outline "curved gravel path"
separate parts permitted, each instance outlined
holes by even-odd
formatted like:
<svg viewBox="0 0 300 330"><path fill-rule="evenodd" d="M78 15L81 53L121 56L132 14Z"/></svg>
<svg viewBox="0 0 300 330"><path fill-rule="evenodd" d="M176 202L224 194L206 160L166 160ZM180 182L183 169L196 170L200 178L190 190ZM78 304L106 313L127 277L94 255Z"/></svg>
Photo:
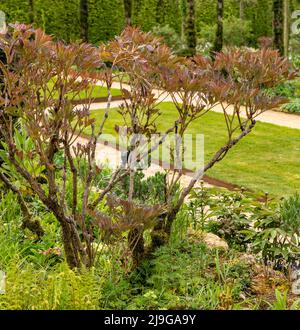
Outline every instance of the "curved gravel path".
<svg viewBox="0 0 300 330"><path fill-rule="evenodd" d="M259 121L272 124L291 128L300 129L300 116L293 114L286 113L278 111L268 110L257 117L257 121ZM161 95L162 91L157 90L153 92L158 96L160 95L159 99L165 102L172 102L172 98L167 95ZM93 103L90 110L101 109L106 107L106 103ZM120 89L120 83L116 82L112 83L112 88ZM112 102L111 107L116 107L123 103L121 101ZM222 107L218 106L213 109L213 111L218 112L222 112ZM122 84L123 88L130 90L130 85ZM98 85L103 85L103 82L98 82L97 86ZM245 116L245 111L244 113L243 108L241 114ZM229 110L230 113L230 107Z"/></svg>

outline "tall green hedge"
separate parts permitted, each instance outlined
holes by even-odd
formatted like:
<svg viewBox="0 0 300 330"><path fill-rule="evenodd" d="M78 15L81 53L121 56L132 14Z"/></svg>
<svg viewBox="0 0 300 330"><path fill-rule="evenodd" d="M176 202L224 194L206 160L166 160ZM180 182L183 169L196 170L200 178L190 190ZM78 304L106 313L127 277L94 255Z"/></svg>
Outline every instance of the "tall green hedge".
<svg viewBox="0 0 300 330"><path fill-rule="evenodd" d="M79 8L80 0L34 0L34 20L36 26L44 28L46 32L66 41L76 40L80 38L80 29ZM159 25L169 25L180 35L184 18L184 9L186 0L132 0L132 21L135 26L140 26L143 30L148 31ZM125 17L123 0L88 0L89 14L89 41L95 43L113 38L117 34L122 30L125 25ZM253 35L251 43L255 45L259 37L272 35L272 0L256 0L248 3L245 7L245 20L250 21L251 23ZM0 9L6 13L9 22L29 22L29 0L0 0ZM216 0L195 0L196 8L196 28L198 35L203 27L216 24ZM224 18L239 17L239 4L238 0L224 0ZM293 8L298 7L300 0L290 0Z"/></svg>
<svg viewBox="0 0 300 330"><path fill-rule="evenodd" d="M156 9L157 9L158 0L133 0L133 7L132 16L133 14L132 21L133 25L141 27L143 30L148 31L152 29L153 27L157 25Z"/></svg>
<svg viewBox="0 0 300 330"><path fill-rule="evenodd" d="M34 22L35 26L43 28L46 32L66 41L72 41L80 39L80 0L34 0ZM123 29L125 25L123 0L89 0L89 41L95 43L111 39ZM9 22L15 22L15 21L29 23L29 11L28 0L0 0L0 9L6 13Z"/></svg>
<svg viewBox="0 0 300 330"><path fill-rule="evenodd" d="M1 0L0 3L0 10L2 10L6 15L8 21L11 22L17 22L15 21L27 23L29 22L29 4L28 0Z"/></svg>
<svg viewBox="0 0 300 330"><path fill-rule="evenodd" d="M143 30L147 31L151 30L154 26L161 25L161 26L168 25L174 29L177 33L181 32L182 21L181 8L180 4L182 0L133 0L132 21L135 26L140 26Z"/></svg>
<svg viewBox="0 0 300 330"><path fill-rule="evenodd" d="M89 41L93 43L97 43L100 41L104 41L112 39L116 35L117 35L121 32L125 25L125 18L124 5L123 0L89 0L88 4L89 18L88 20L89 24Z"/></svg>
<svg viewBox="0 0 300 330"><path fill-rule="evenodd" d="M181 11L180 1L178 0L157 0L156 19L157 24L162 25L168 25L174 29L177 33L180 33L182 28L181 24L182 20Z"/></svg>
<svg viewBox="0 0 300 330"><path fill-rule="evenodd" d="M35 25L44 29L47 33L55 35L57 38L62 39L66 41L71 41L76 40L80 38L79 7L79 0L70 0L66 1L60 0L34 0Z"/></svg>

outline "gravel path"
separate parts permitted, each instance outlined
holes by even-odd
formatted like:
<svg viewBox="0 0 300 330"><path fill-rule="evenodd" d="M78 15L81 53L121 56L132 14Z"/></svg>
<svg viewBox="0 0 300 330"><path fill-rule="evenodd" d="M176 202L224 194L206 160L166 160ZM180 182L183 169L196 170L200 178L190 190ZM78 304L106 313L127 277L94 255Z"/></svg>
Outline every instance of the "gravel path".
<svg viewBox="0 0 300 330"><path fill-rule="evenodd" d="M291 128L300 129L300 116L293 114L286 113L278 111L269 110L263 113L258 117L257 116L257 121L268 123L272 124ZM162 94L161 91L156 90L154 93L156 97L160 96L160 100L167 102L172 102L172 98L166 94ZM94 103L91 108L92 110L105 108L107 103ZM117 102L112 102L111 107L118 107L123 101L115 101ZM120 83L114 81L112 88L120 89ZM222 107L218 106L213 109L213 111L218 112L222 112ZM123 88L130 90L130 86L123 83ZM103 83L99 81L98 85L103 85ZM243 108L241 114L245 116ZM230 113L230 107L228 111ZM231 111L232 113L232 108Z"/></svg>
<svg viewBox="0 0 300 330"><path fill-rule="evenodd" d="M105 165L113 167L115 165L120 164L121 160L121 151L107 145L103 145L105 144L98 141L96 149L96 161L98 166ZM154 163L148 168L143 171L145 178L153 175L158 172L164 172L163 168L157 164ZM182 187L186 187L189 183L193 175L192 173L188 174L181 176L180 183ZM78 138L75 144L78 143L85 145L88 140L82 137L78 137ZM204 182L204 187L212 187L212 185ZM199 186L199 182L198 184L195 186ZM170 175L173 173L171 171Z"/></svg>

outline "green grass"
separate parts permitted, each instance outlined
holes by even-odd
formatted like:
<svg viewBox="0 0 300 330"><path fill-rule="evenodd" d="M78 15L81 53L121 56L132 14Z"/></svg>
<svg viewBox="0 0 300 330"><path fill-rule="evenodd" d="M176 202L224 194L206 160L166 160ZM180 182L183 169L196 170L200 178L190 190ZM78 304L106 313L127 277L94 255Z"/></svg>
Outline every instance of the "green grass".
<svg viewBox="0 0 300 330"><path fill-rule="evenodd" d="M98 98L107 97L107 89L106 87L98 86L94 86L92 92L91 97L94 98ZM75 98L75 100L84 99L90 96L89 95L89 94L92 87L91 87L87 90L82 90ZM121 91L118 89L113 89L112 87L111 92L112 96L119 96L121 95ZM49 88L52 88L53 84L53 82L49 82ZM54 93L54 98L58 98L58 93ZM70 96L72 95L71 93Z"/></svg>
<svg viewBox="0 0 300 330"><path fill-rule="evenodd" d="M94 98L107 97L107 88L100 86L95 86L92 92L92 97ZM90 91L81 91L77 97L74 99L82 99L87 97L89 92ZM121 95L121 91L118 89L111 89L111 92L112 96L119 96Z"/></svg>
<svg viewBox="0 0 300 330"><path fill-rule="evenodd" d="M300 130L287 128L266 123L258 122L253 131L233 148L232 148L223 161L217 164L206 173L210 176L251 189L257 192L268 192L279 196L291 194L296 191L300 192ZM226 130L223 115L219 113L211 112L191 125L188 132L193 134L200 133L204 134L205 144L205 161L207 162L213 155L226 141ZM160 106L162 113L161 117L158 121L158 128L162 130L170 127L176 118L175 107L170 103L165 103ZM105 129L105 133L110 134L115 134L114 129L115 124L122 124L122 119L115 109L112 109L107 123ZM102 120L103 110L95 110L91 115L96 118L98 123Z"/></svg>

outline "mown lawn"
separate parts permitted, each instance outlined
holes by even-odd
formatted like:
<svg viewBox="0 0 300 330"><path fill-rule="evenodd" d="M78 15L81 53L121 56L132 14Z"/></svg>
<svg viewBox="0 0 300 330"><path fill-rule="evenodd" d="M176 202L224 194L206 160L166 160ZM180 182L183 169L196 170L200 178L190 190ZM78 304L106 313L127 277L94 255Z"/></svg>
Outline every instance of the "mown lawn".
<svg viewBox="0 0 300 330"><path fill-rule="evenodd" d="M107 97L107 89L106 87L98 86L94 86L91 94L92 98L98 98ZM80 99L84 99L90 96L89 95L91 88L87 90L82 90L75 98L76 100ZM118 89L113 89L112 87L111 92L112 96L119 96L121 95L121 91ZM50 89L53 85L53 83L51 82L49 82L49 87ZM54 93L54 98L58 98L58 93Z"/></svg>
<svg viewBox="0 0 300 330"><path fill-rule="evenodd" d="M229 152L223 161L216 165L206 173L210 176L251 189L258 192L268 192L279 196L291 194L296 191L300 192L300 130L287 128L266 123L258 122L254 130ZM219 113L211 112L192 124L187 133L196 134L204 134L205 144L204 142L205 161L208 161L212 155L226 142L226 130L223 115ZM170 127L176 118L175 109L172 103L165 103L160 106L162 113L158 126L162 130ZM105 133L114 134L114 128L115 124L122 124L122 120L116 109L112 109L106 126ZM97 110L92 112L92 116L96 118L99 123L103 115L103 110Z"/></svg>
<svg viewBox="0 0 300 330"><path fill-rule="evenodd" d="M92 92L92 97L94 98L107 97L107 88L100 86L95 86ZM85 98L90 94L87 94L91 91L87 90L89 91L81 91L80 94L74 99L81 99ZM121 95L121 91L118 89L111 89L111 92L112 96L119 96Z"/></svg>

